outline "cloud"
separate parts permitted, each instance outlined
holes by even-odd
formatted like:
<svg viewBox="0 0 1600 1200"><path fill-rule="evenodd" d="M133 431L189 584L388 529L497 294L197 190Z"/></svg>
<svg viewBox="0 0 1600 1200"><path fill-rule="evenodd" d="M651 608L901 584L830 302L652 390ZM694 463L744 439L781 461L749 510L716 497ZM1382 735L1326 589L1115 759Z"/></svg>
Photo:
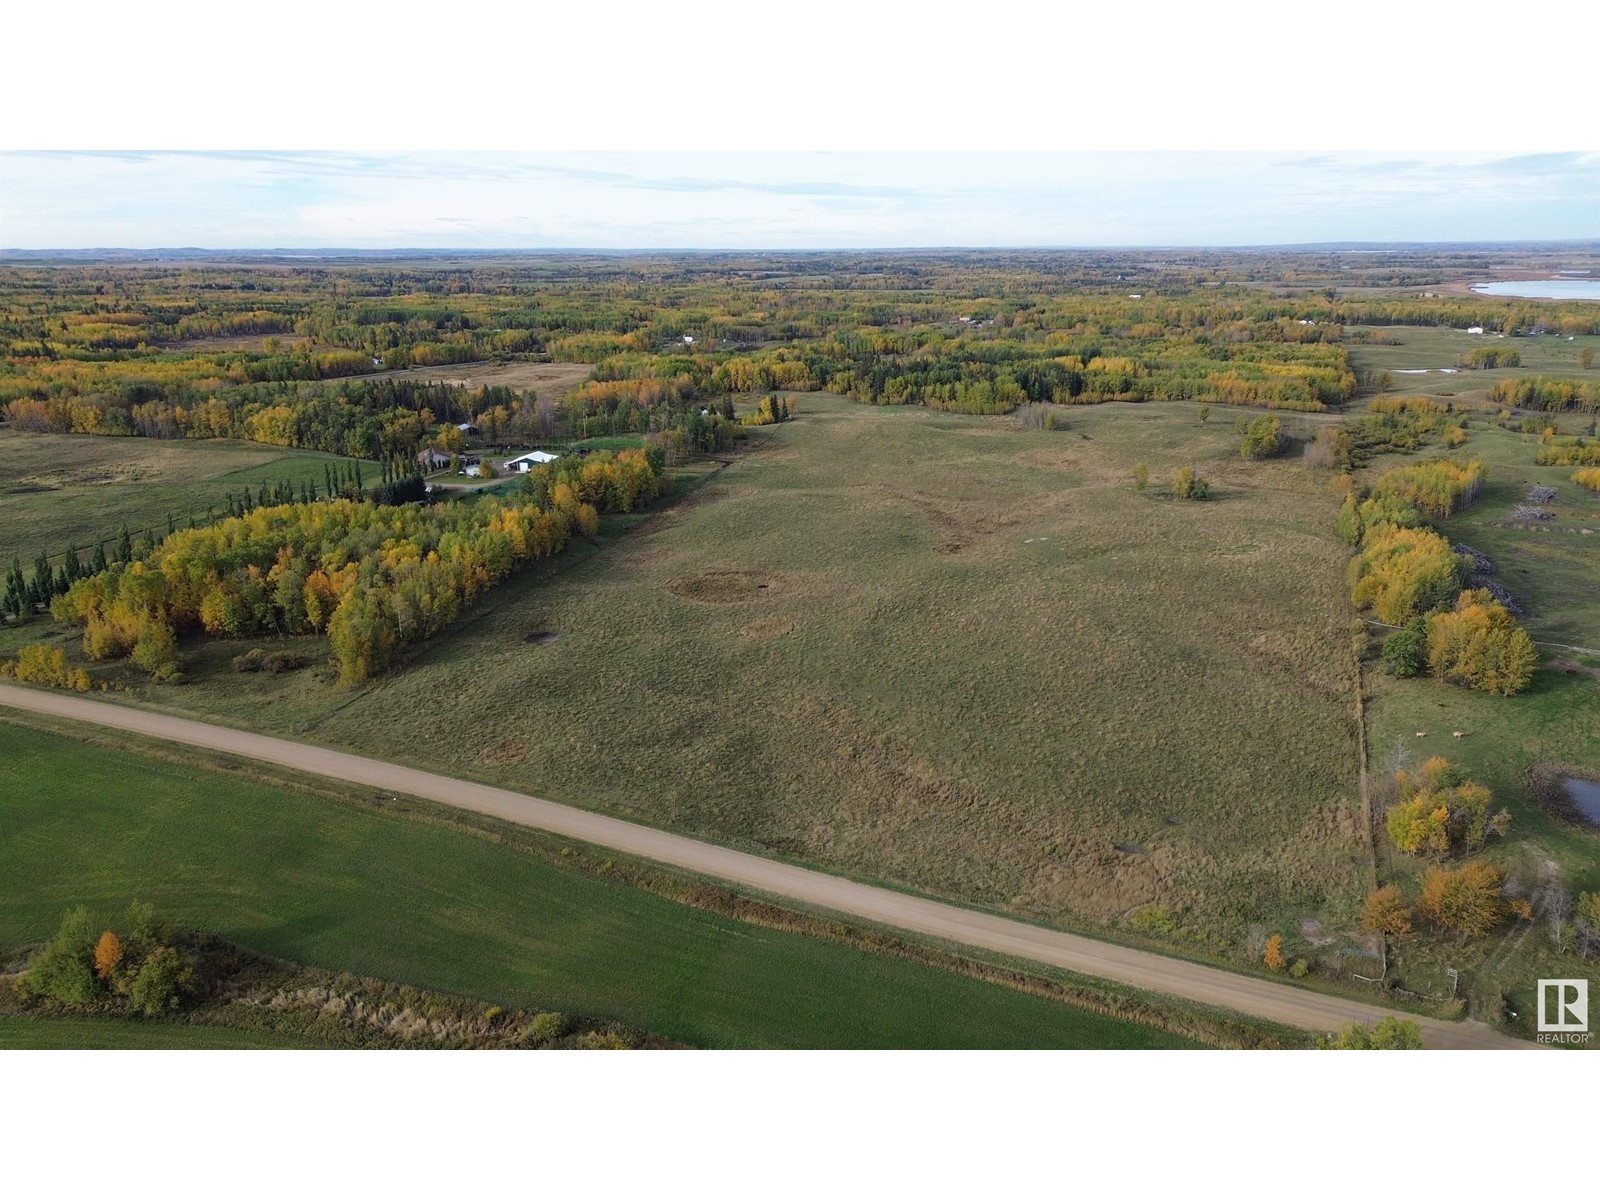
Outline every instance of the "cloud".
<svg viewBox="0 0 1600 1200"><path fill-rule="evenodd" d="M1374 156L1229 154L733 153L482 154L261 151L219 152L99 152L0 154L0 243L19 248L107 246L320 247L626 248L1013 245L1254 244L1327 241L1480 240L1600 237L1600 154Z"/></svg>

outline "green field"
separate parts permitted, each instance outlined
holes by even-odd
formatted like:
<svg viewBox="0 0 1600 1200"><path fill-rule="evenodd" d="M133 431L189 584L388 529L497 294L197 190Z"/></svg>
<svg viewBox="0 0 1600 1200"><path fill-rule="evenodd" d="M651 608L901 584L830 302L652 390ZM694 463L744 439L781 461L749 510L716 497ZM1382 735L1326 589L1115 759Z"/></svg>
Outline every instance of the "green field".
<svg viewBox="0 0 1600 1200"><path fill-rule="evenodd" d="M1230 419L1201 424L1190 405L1071 409L1065 430L1020 432L1011 420L872 408L816 394L798 398L800 419L756 432L754 447L673 510L506 585L405 669L353 695L300 676L236 675L226 668L239 643L194 644L187 688L157 688L124 671L140 701L434 767L939 894L1071 923L1127 923L1143 905L1168 905L1187 944L1232 951L1250 924L1348 919L1363 875L1343 547L1331 532L1335 504L1320 478L1294 461L1243 463ZM1216 485L1209 503L1177 501L1161 480L1191 461ZM1139 495L1129 480L1135 462L1148 461L1156 483Z"/></svg>
<svg viewBox="0 0 1600 1200"><path fill-rule="evenodd" d="M1499 381L1533 373L1582 379L1600 377L1600 370L1583 371L1579 362L1583 348L1593 348L1600 354L1600 336L1576 335L1570 342L1565 336L1501 337L1492 332L1481 335L1469 334L1461 329L1413 326L1368 327L1367 332L1390 338L1387 344L1350 344L1349 351L1352 364L1361 371L1390 371L1391 379L1390 393L1427 395L1469 403L1486 402L1488 390ZM1472 349L1486 346L1514 350L1520 355L1521 367L1486 370L1460 369L1460 360ZM1569 425L1580 420L1575 414L1566 415Z"/></svg>
<svg viewBox="0 0 1600 1200"><path fill-rule="evenodd" d="M113 542L125 524L135 533L147 527L165 532L169 515L182 526L191 512L202 521L209 505L222 513L227 496L285 480L323 483L324 463L353 461L322 453L227 441L178 441L22 432L0 425L0 557L1 571L19 557L28 570L41 549L55 557L73 543L81 549L107 538ZM380 467L367 462L363 469L370 482L377 482Z"/></svg>
<svg viewBox="0 0 1600 1200"><path fill-rule="evenodd" d="M1529 769L1544 762L1600 771L1600 497L1570 482L1571 467L1535 466L1538 438L1489 425L1479 417L1469 425L1467 443L1451 454L1482 459L1489 469L1483 491L1471 505L1436 525L1447 537L1489 555L1496 567L1492 576L1526 609L1522 618L1546 661L1527 691L1507 700L1425 679L1395 680L1374 666L1369 672L1369 752L1380 808L1395 768L1415 767L1432 754L1463 764L1514 815L1509 839L1491 843L1485 854L1505 868L1512 886L1525 897L1553 884L1571 892L1600 889L1600 831L1558 820L1542 808L1529 785ZM1405 947L1392 965L1405 988L1426 995L1449 995L1448 967L1461 971L1459 987L1477 1017L1493 1016L1504 992L1523 1013L1522 1032L1532 1036L1533 980L1581 973L1571 957L1555 954L1542 910L1535 926L1512 922L1487 941L1464 946L1433 944ZM1524 356L1520 370L1396 377L1396 393L1454 394L1470 402L1495 379L1540 370L1579 377L1577 350L1600 339L1505 339ZM1452 344L1484 341L1456 331L1401 329L1404 346L1382 350L1386 367L1435 365ZM1413 892L1427 863L1395 853L1380 836L1381 876ZM1513 523L1510 512L1538 483L1558 488L1550 522ZM1585 430L1590 417L1570 412L1549 421L1571 434ZM1382 455L1361 473L1366 481L1404 459ZM1356 348L1354 358L1370 361L1376 350ZM1436 445L1413 457L1439 456Z"/></svg>
<svg viewBox="0 0 1600 1200"><path fill-rule="evenodd" d="M0 839L0 878L7 880L7 903L0 907L0 948L16 949L48 937L66 908L79 902L110 916L138 896L179 920L272 956L519 1007L551 1009L616 1021L690 1044L711 1047L1175 1047L1189 1044L1169 1034L936 969L803 936L748 925L621 885L438 821L375 812L325 797L173 762L139 758L132 770L127 753L0 721L0 795L7 837Z"/></svg>
<svg viewBox="0 0 1600 1200"><path fill-rule="evenodd" d="M316 1043L274 1034L168 1021L155 1021L21 1016L0 1014L0 1050L53 1049L102 1050L128 1050L305 1049L316 1048Z"/></svg>

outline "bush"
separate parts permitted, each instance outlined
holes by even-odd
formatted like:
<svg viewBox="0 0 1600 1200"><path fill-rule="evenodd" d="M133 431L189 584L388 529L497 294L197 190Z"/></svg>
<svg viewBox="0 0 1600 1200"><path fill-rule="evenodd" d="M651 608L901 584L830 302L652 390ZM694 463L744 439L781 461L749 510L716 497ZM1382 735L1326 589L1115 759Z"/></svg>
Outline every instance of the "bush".
<svg viewBox="0 0 1600 1200"><path fill-rule="evenodd" d="M1423 1048L1420 1026L1416 1022L1388 1015L1371 1027L1358 1023L1345 1026L1337 1034L1318 1042L1318 1049L1353 1050L1414 1050Z"/></svg>
<svg viewBox="0 0 1600 1200"><path fill-rule="evenodd" d="M1209 484L1190 467L1184 466L1174 472L1171 478L1171 485L1174 492L1180 498L1197 501L1207 499L1209 495Z"/></svg>
<svg viewBox="0 0 1600 1200"><path fill-rule="evenodd" d="M557 1012L541 1012L532 1019L529 1029L534 1040L541 1043L551 1042L561 1037L568 1027L568 1019L564 1014Z"/></svg>
<svg viewBox="0 0 1600 1200"><path fill-rule="evenodd" d="M17 987L25 994L47 997L69 1004L88 1004L101 995L102 987L95 969L96 933L87 908L80 906L66 912L57 933L30 959Z"/></svg>
<svg viewBox="0 0 1600 1200"><path fill-rule="evenodd" d="M129 997L133 1007L146 1016L157 1016L178 1009L196 987L197 979L194 969L173 946L161 945L149 951L130 984Z"/></svg>

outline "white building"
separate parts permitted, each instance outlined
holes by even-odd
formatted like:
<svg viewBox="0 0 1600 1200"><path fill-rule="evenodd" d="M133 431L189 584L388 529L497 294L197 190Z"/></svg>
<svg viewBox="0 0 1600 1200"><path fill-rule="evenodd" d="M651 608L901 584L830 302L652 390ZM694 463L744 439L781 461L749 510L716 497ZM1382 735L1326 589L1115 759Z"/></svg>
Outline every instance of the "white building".
<svg viewBox="0 0 1600 1200"><path fill-rule="evenodd" d="M536 450L505 462L502 467L506 472L525 473L532 467L546 464L554 461L560 456L548 452Z"/></svg>

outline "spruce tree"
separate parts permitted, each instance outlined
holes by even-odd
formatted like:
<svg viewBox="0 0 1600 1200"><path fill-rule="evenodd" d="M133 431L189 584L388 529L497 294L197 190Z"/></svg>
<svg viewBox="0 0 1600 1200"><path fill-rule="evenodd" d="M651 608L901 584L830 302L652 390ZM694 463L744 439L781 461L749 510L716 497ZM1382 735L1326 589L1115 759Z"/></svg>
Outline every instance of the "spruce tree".
<svg viewBox="0 0 1600 1200"><path fill-rule="evenodd" d="M109 567L105 551L105 542L97 542L95 553L91 561L90 572L97 575L106 571Z"/></svg>

